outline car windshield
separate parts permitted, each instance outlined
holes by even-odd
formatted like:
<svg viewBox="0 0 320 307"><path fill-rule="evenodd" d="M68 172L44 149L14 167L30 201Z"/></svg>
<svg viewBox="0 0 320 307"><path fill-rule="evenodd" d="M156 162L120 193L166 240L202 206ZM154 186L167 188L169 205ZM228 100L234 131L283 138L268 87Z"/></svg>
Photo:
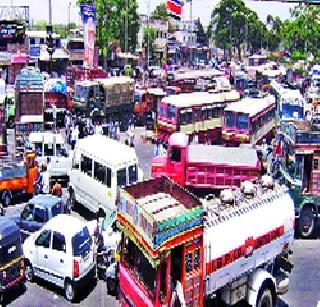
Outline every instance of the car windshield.
<svg viewBox="0 0 320 307"><path fill-rule="evenodd" d="M72 240L73 254L75 256L80 256L84 254L89 250L90 250L92 244L92 240L87 227L84 227L83 229L74 236L73 236Z"/></svg>
<svg viewBox="0 0 320 307"><path fill-rule="evenodd" d="M15 259L21 256L22 254L20 242L20 238L18 236L12 243L0 246L0 266L2 266Z"/></svg>

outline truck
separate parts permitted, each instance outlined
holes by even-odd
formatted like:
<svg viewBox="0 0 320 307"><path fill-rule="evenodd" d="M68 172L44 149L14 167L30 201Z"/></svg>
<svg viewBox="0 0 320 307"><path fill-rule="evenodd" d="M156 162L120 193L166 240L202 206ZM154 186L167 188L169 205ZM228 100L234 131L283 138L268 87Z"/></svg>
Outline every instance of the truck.
<svg viewBox="0 0 320 307"><path fill-rule="evenodd" d="M120 306L174 306L177 301L183 306L213 306L233 305L245 299L251 306L275 306L278 295L287 293L289 285L289 275L293 266L289 257L294 243L294 205L287 188L274 183L270 177L263 178L260 185L246 181L238 191L224 190L219 197L203 201L166 177L160 177L121 188L119 194L117 220L118 226L122 233L119 269Z"/></svg>
<svg viewBox="0 0 320 307"><path fill-rule="evenodd" d="M1 202L4 207L8 206L13 202L14 198L24 196L32 196L34 192L35 183L38 177L38 170L37 166L35 162L35 152L26 152L22 161L15 161L9 158L2 158L0 162L0 192Z"/></svg>
<svg viewBox="0 0 320 307"><path fill-rule="evenodd" d="M66 83L64 80L57 78L55 79L50 79L45 83L44 102L45 109L44 112L44 121L45 127L49 129L56 128L64 128L64 120L66 112L69 108L68 103L68 99Z"/></svg>
<svg viewBox="0 0 320 307"><path fill-rule="evenodd" d="M133 113L134 105L134 79L123 77L114 77L101 79L97 79L93 81L86 80L77 82L75 83L74 104L76 110L78 114L82 114L87 117L91 117L95 121L105 121L109 122L111 120L119 122L121 131L127 130L129 121Z"/></svg>
<svg viewBox="0 0 320 307"><path fill-rule="evenodd" d="M319 164L320 158L320 131L319 126L320 118L319 115L313 117L311 121L307 121L281 122L279 133L281 140L280 142L282 150L280 158L275 163L278 167L274 166L274 170L278 170L273 174L288 186L294 200L295 207L296 229L296 235L303 238L313 238L317 236L317 225L319 217L320 207L320 168Z"/></svg>
<svg viewBox="0 0 320 307"><path fill-rule="evenodd" d="M39 69L36 69L32 67L27 67L21 71L21 74L17 76L15 84L15 100L16 104L15 113L15 123L17 147L23 147L23 139L31 132L42 131L44 128L44 78Z"/></svg>
<svg viewBox="0 0 320 307"><path fill-rule="evenodd" d="M261 163L258 158L256 150L252 147L224 147L215 145L197 144L190 144L187 136L182 133L174 133L169 137L167 155L154 157L152 161L151 172L153 177L167 176L177 183L194 191L213 190L239 187L241 182L245 180L258 180L261 175Z"/></svg>

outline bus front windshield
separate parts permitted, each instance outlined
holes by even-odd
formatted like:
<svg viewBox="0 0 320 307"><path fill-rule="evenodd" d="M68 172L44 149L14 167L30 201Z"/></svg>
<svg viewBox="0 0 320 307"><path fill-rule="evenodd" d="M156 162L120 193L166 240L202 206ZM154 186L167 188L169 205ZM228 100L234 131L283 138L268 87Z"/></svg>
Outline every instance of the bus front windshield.
<svg viewBox="0 0 320 307"><path fill-rule="evenodd" d="M248 130L248 115L246 114L238 114L237 123L237 128L241 130Z"/></svg>
<svg viewBox="0 0 320 307"><path fill-rule="evenodd" d="M235 127L236 125L236 118L235 113L228 111L226 112L225 113L225 126L231 128Z"/></svg>
<svg viewBox="0 0 320 307"><path fill-rule="evenodd" d="M289 103L285 103L283 104L282 105L282 117L285 118L292 118L297 117L298 119L302 119L303 117L303 108L302 106L287 104Z"/></svg>

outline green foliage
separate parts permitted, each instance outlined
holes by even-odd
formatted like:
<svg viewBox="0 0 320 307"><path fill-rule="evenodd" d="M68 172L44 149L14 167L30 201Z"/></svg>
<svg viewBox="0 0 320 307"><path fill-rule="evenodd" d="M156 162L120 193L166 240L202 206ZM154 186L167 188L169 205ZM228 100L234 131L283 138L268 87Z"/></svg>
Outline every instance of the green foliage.
<svg viewBox="0 0 320 307"><path fill-rule="evenodd" d="M156 30L152 27L150 27L146 26L148 27L144 27L143 36L143 45L145 48L147 53L148 46L149 44L149 58L152 59L154 55L155 46L155 42L157 35Z"/></svg>
<svg viewBox="0 0 320 307"><path fill-rule="evenodd" d="M48 24L46 20L40 20L34 25L36 26L34 26L36 30L46 30L46 28L47 24Z"/></svg>
<svg viewBox="0 0 320 307"><path fill-rule="evenodd" d="M158 5L151 14L151 18L157 20L168 21L169 18L167 10L166 5L165 3L162 3Z"/></svg>
<svg viewBox="0 0 320 307"><path fill-rule="evenodd" d="M308 56L308 55L303 52L298 51L294 51L291 55L292 60L296 61L301 60L306 60Z"/></svg>
<svg viewBox="0 0 320 307"><path fill-rule="evenodd" d="M123 52L125 49L125 32L126 18L128 18L128 51L134 53L137 42L137 34L139 30L139 23L138 6L136 0L96 0L94 1L97 11L97 43L101 55L108 55L110 45L120 45ZM89 4L93 1L87 0L78 0L78 4ZM128 10L126 10L126 4L128 4Z"/></svg>
<svg viewBox="0 0 320 307"><path fill-rule="evenodd" d="M281 30L282 37L286 48L293 52L294 51L298 51L306 53L311 52L315 53L319 49L320 43L320 7L316 6L300 6L295 8L291 12L291 19L285 21Z"/></svg>

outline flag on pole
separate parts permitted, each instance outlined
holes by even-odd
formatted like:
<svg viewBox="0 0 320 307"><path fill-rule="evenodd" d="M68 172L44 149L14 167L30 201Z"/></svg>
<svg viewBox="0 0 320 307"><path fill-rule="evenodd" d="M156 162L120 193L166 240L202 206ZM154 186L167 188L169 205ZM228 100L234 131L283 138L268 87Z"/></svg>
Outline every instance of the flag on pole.
<svg viewBox="0 0 320 307"><path fill-rule="evenodd" d="M184 4L182 0L167 0L167 10L169 15L176 19L180 19L182 14L182 8Z"/></svg>

